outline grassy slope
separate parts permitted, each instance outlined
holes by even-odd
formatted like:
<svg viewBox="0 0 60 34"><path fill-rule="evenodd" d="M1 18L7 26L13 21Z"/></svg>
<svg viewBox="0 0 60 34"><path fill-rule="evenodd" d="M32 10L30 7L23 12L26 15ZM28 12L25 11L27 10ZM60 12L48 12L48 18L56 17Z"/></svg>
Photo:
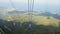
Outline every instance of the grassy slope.
<svg viewBox="0 0 60 34"><path fill-rule="evenodd" d="M49 25L58 26L58 23L60 20L56 19L52 17L49 18L51 19L47 19L47 16L34 16L34 14L32 18L33 20L31 21L37 22L34 24L41 25ZM13 20L18 21L19 21L23 23L23 22L30 21L31 20L29 15L26 15L26 12L25 14L21 14L17 15L19 14L14 15L10 15L12 14L4 16L4 18L2 19L8 20L15 21ZM5 9L1 11L7 12L9 11L16 10L14 8L12 9ZM35 12L35 14L36 14L36 13ZM31 15L32 15L32 14L31 13Z"/></svg>
<svg viewBox="0 0 60 34"><path fill-rule="evenodd" d="M37 22L34 24L39 25L47 25L45 26L50 25L55 26L59 26L59 22L60 20L56 19L52 17L49 18L49 20L47 16L34 16L33 14L32 21ZM13 20L18 21L19 21L23 23L23 22L30 21L29 17L30 18L29 16L25 14L20 14L22 15L8 15L4 18L7 20L10 20L15 21Z"/></svg>

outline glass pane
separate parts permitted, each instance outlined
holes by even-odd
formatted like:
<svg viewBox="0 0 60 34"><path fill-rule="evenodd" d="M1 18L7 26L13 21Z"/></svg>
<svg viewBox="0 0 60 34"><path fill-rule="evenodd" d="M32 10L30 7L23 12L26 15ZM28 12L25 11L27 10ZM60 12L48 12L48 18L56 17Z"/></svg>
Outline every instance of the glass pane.
<svg viewBox="0 0 60 34"><path fill-rule="evenodd" d="M60 0L0 0L0 34L60 34Z"/></svg>

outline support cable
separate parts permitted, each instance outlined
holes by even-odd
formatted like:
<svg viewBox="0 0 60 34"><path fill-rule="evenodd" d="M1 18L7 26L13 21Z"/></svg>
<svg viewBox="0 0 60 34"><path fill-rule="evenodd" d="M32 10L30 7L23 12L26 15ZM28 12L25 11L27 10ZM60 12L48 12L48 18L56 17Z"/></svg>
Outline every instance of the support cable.
<svg viewBox="0 0 60 34"><path fill-rule="evenodd" d="M32 21L33 13L34 9L33 11L34 7L34 0L31 0L33 1L30 0L29 2L29 0L28 1L28 11L29 17L29 21ZM30 1L32 2L31 6L30 4ZM31 13L30 14L30 12L31 12Z"/></svg>

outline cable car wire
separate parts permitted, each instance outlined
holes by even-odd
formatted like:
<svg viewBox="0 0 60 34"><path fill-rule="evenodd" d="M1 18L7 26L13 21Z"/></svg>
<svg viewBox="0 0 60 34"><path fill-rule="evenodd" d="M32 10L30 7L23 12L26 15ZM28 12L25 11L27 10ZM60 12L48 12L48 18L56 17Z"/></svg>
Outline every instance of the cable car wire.
<svg viewBox="0 0 60 34"><path fill-rule="evenodd" d="M28 1L28 13L30 17L29 20L32 21L33 13L34 9L33 11L34 7L34 0L30 1L32 0L29 1L29 0ZM31 10L32 14L29 13ZM32 3L30 6L30 2Z"/></svg>
<svg viewBox="0 0 60 34"><path fill-rule="evenodd" d="M11 4L12 8L16 9L16 8L13 2L11 1L13 0L9 0Z"/></svg>

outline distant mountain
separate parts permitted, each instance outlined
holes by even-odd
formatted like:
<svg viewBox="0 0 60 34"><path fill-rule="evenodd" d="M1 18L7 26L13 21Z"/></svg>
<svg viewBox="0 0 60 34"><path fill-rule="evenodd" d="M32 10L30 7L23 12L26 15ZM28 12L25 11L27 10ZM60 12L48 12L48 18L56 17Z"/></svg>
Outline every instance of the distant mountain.
<svg viewBox="0 0 60 34"><path fill-rule="evenodd" d="M28 11L19 11L15 10L7 13L10 14L23 14L27 12Z"/></svg>
<svg viewBox="0 0 60 34"><path fill-rule="evenodd" d="M25 15L30 15L41 16L46 16L50 17L51 16L57 19L60 19L60 15L59 14L55 14L50 12L40 12L34 11L36 12L32 12ZM23 14L28 12L26 11L19 11L15 10L7 13L10 14Z"/></svg>
<svg viewBox="0 0 60 34"><path fill-rule="evenodd" d="M0 18L2 18L2 13L3 15L7 14L5 15L10 14L23 14L30 15L41 16L49 16L50 17L51 16L57 19L60 19L60 15L58 11L54 12L55 11L32 11L34 12L30 11L29 10L30 13L27 12L29 11L25 10L21 10L19 9L17 10L13 8L7 9L9 8L0 10ZM57 13L57 14L56 15L56 13Z"/></svg>
<svg viewBox="0 0 60 34"><path fill-rule="evenodd" d="M49 12L45 12L37 15L42 16L46 16L50 17L51 16L57 19L60 19L60 15L58 14L54 14Z"/></svg>

